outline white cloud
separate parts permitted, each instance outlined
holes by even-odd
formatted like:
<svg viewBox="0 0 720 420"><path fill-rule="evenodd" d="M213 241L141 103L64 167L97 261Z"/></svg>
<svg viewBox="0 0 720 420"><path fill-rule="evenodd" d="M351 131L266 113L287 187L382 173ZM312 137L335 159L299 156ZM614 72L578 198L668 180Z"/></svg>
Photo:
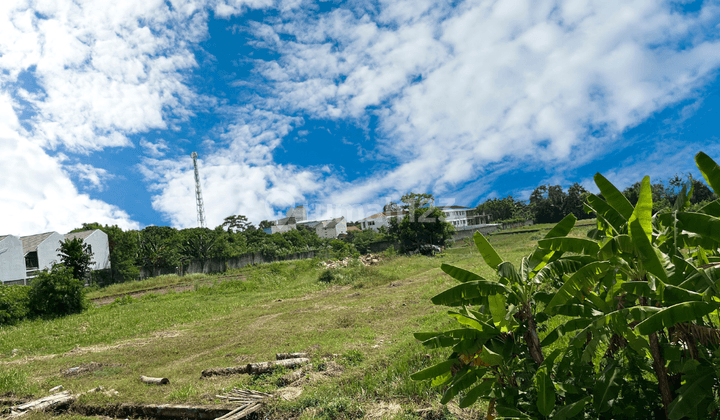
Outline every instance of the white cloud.
<svg viewBox="0 0 720 420"><path fill-rule="evenodd" d="M64 170L81 170L81 176L85 176L91 181L100 184L103 177L102 171L88 166L78 165L64 169L60 161L64 157L56 158L50 156L36 144L19 135L20 125L8 95L0 93L0 149L3 153L3 159L0 159L0 171L3 175L3 181L0 185L0 194L3 198L0 208L0 233L5 234L25 235L48 231L57 231L63 233L78 227L87 222L98 222L104 224L117 224L125 229L138 227L138 223L131 220L128 214L121 209L98 200L91 199L87 194L80 194Z"/></svg>
<svg viewBox="0 0 720 420"><path fill-rule="evenodd" d="M108 173L108 171L104 169L95 167L91 165L79 163L66 168L71 172L75 174L82 180L90 184L91 187L99 191L103 191L105 188L104 184L106 180L113 178L113 175Z"/></svg>
<svg viewBox="0 0 720 420"><path fill-rule="evenodd" d="M518 165L531 161L542 167L577 168L620 146L613 143L623 131L638 124L656 112L683 99L697 95L697 89L716 77L720 61L720 42L715 35L720 18L720 8L714 4L704 4L701 13L684 15L673 11L673 4L646 0L630 1L491 1L468 0L453 10L427 2L384 2L376 16L340 9L328 14L257 28L256 34L283 55L279 60L261 64L261 71L273 84L276 96L268 101L274 106L307 113L316 118L363 118L371 107L377 109L383 139L378 152L399 162L395 169L374 175L332 195L338 201L370 199L383 192L401 192L416 188L442 192L476 178L487 165L508 162ZM295 36L295 41L280 41L283 32Z"/></svg>
<svg viewBox="0 0 720 420"><path fill-rule="evenodd" d="M161 139L154 143L149 141L143 138L140 142L140 146L144 149L146 154L154 158L159 158L164 156L169 149L168 143L165 140Z"/></svg>

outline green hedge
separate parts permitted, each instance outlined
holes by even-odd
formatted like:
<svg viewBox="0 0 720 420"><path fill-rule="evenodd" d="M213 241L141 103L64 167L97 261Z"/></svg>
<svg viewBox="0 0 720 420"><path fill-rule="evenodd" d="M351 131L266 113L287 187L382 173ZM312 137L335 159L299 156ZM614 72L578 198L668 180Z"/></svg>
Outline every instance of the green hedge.
<svg viewBox="0 0 720 420"><path fill-rule="evenodd" d="M0 285L0 325L11 325L15 324L29 315L29 300L30 287L18 285Z"/></svg>

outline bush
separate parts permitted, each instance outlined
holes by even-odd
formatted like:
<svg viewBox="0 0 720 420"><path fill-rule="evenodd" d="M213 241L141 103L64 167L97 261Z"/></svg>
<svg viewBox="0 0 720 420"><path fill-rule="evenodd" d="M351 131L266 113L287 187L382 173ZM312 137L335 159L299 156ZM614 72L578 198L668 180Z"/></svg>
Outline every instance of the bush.
<svg viewBox="0 0 720 420"><path fill-rule="evenodd" d="M62 316L82 312L87 306L85 298L85 291L81 281L73 278L72 271L62 265L54 265L50 271L44 270L38 274L38 276L32 280L29 296L29 304L30 309L35 315L45 317L51 317Z"/></svg>
<svg viewBox="0 0 720 420"><path fill-rule="evenodd" d="M29 296L30 288L26 286L15 285L9 286L4 286L0 285L0 325L12 325L27 317L29 313Z"/></svg>

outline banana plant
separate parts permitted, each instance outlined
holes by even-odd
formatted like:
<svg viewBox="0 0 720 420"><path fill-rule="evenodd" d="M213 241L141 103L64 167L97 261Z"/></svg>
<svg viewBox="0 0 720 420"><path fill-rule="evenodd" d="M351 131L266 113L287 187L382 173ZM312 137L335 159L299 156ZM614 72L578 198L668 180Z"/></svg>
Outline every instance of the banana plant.
<svg viewBox="0 0 720 420"><path fill-rule="evenodd" d="M588 197L586 209L597 216L597 228L589 234L590 240L572 240L568 238L540 241L540 247L549 250L573 252L586 256L588 264L572 276L568 277L545 309L549 315L568 315L573 317L550 333L541 344L546 347L563 335L573 333L569 348L582 349L582 355L575 363L587 363L597 360L597 354L604 354L599 371L613 377L620 367L615 353L624 348L624 367L631 363L640 369L651 360L665 416L675 419L690 415L714 399L712 387L706 387L704 394L688 384L694 378L685 364L692 360L709 365L717 342L705 341L710 347L699 353L697 333L701 331L715 331L706 316L720 308L716 268L710 261L716 253L720 239L720 222L716 216L720 207L717 202L710 203L698 213L685 213L692 190L682 189L671 212L653 217L649 176L643 179L638 203L634 206L602 175L597 174L594 179L604 199L594 195ZM720 168L702 152L696 160L710 186L720 186ZM611 404L604 404L601 391L609 389L602 380L595 383L594 409L601 413L611 410ZM599 277L577 276L581 271L589 268L599 273Z"/></svg>
<svg viewBox="0 0 720 420"><path fill-rule="evenodd" d="M433 385L446 387L441 403L446 403L461 393L460 407L469 406L480 398L488 399L501 416L532 418L542 417L569 418L582 411L589 398L581 398L562 405L557 405L556 388L552 378L554 361L561 353L558 349L546 357L539 338L537 323L546 320L544 314L537 311L538 303L547 304L553 296L545 290L551 279L578 271L587 263L582 256L564 256L564 251L539 248L521 260L519 269L501 257L482 234L475 233L474 242L485 263L498 273L496 279L488 279L459 267L443 264L440 269L461 283L431 298L434 304L458 308L447 313L459 323L459 328L442 332L416 333L415 337L429 348L451 348L451 354L447 360L412 375L415 380L433 379ZM550 241L568 236L576 221L575 216L569 215L548 232L544 239ZM531 394L535 401L525 400ZM596 275L592 270L586 270L589 275Z"/></svg>

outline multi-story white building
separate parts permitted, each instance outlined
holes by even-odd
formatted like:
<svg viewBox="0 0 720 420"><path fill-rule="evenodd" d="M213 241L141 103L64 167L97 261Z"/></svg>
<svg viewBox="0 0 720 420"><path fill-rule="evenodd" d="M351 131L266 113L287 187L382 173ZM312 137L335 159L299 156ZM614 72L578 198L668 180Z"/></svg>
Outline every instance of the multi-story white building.
<svg viewBox="0 0 720 420"><path fill-rule="evenodd" d="M461 206L443 206L438 208L444 213L445 221L453 225L456 229L460 229L470 225L468 218L468 212L471 212L473 209Z"/></svg>

